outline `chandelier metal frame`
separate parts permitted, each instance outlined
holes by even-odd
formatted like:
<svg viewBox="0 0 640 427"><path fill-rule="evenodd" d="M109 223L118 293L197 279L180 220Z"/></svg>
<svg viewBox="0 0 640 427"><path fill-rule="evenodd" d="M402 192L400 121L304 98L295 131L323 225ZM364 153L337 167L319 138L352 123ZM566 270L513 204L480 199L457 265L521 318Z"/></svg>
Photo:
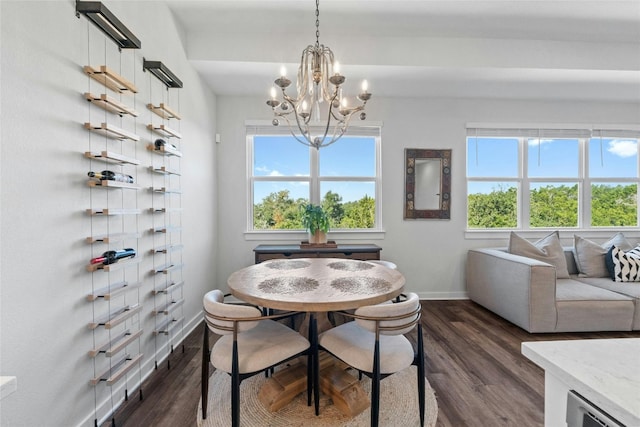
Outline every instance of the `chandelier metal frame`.
<svg viewBox="0 0 640 427"><path fill-rule="evenodd" d="M265 102L272 108L274 114L273 125L278 126L281 118L286 121L294 138L302 144L318 149L332 144L341 138L347 130L351 118L359 112L361 121L366 119L365 107L372 94L368 92L367 82L363 80L362 91L357 97L361 104L350 108L342 92L342 85L346 79L339 71L339 65L334 59L334 55L331 49L319 43L319 0L316 0L316 40L315 45L309 45L303 50L297 74L297 96L293 97L287 94L286 90L291 84L284 71L274 82L276 86L280 88L282 93L282 100L276 99L276 88L272 87L271 98ZM313 136L312 130L320 122L320 133ZM326 107L320 108L322 103L326 103ZM327 122L321 122L323 116Z"/></svg>

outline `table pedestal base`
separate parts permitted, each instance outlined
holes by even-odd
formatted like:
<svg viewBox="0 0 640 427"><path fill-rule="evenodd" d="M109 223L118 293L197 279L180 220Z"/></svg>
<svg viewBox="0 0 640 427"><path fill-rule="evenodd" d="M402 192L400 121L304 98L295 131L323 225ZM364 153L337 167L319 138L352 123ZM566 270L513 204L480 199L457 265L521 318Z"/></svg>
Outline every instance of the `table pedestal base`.
<svg viewBox="0 0 640 427"><path fill-rule="evenodd" d="M320 372L320 386L322 393L330 396L335 406L344 414L351 417L356 416L362 412L370 406L370 401L367 395L364 391L358 379L333 364Z"/></svg>
<svg viewBox="0 0 640 427"><path fill-rule="evenodd" d="M370 406L370 400L357 379L345 371L346 366L341 363L326 353L320 353L320 386L321 392L329 396L332 400L334 405L344 414L351 417L358 415ZM274 412L285 406L297 395L306 391L307 379L307 368L305 364L300 362L285 369L279 371L270 377L262 387L258 396L262 404L269 410Z"/></svg>
<svg viewBox="0 0 640 427"><path fill-rule="evenodd" d="M271 376L261 388L258 395L260 401L270 412L275 412L285 406L296 396L306 390L307 384L307 368L305 364L301 363L297 364L277 372Z"/></svg>

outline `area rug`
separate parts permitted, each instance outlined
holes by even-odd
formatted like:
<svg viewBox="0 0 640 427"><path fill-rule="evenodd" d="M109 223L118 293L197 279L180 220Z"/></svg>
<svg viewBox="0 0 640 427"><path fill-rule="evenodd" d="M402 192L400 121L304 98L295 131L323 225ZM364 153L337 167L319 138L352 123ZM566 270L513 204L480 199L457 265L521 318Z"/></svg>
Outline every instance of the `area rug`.
<svg viewBox="0 0 640 427"><path fill-rule="evenodd" d="M316 417L313 406L309 407L306 403L306 392L299 395L289 404L273 414L266 409L258 399L258 391L267 379L261 374L245 380L241 383L241 427L295 427L299 426L356 427L370 426L370 408L353 418L345 416L334 406L329 398L322 395L320 401L320 415ZM379 420L379 425L394 427L399 426L406 427L419 426L418 403L415 365L382 380ZM197 427L225 427L231 425L231 404L230 400L231 388L230 375L216 371L209 380L209 398L207 419L202 420L202 402L200 401L197 414ZM425 426L433 427L436 423L438 410L434 391L425 378ZM362 385L367 394L370 395L370 379L363 376Z"/></svg>

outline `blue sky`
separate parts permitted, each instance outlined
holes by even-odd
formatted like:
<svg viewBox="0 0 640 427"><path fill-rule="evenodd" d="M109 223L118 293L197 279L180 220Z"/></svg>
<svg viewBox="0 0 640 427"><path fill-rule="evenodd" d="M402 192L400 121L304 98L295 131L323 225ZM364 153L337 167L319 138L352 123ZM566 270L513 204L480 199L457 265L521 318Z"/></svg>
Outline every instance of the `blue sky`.
<svg viewBox="0 0 640 427"><path fill-rule="evenodd" d="M265 177L308 177L310 173L310 159L309 148L299 143L289 136L256 136L254 140L254 175ZM332 145L320 149L320 177L375 177L375 139L371 137L364 138L348 137L343 137ZM375 197L375 186L372 181L364 182L344 181L321 182L321 192L323 196L328 191L336 192L342 196L344 202L359 200L366 194L371 197ZM286 181L256 182L254 186L254 203L260 203L262 199L271 193L284 189L290 190L290 198L309 198L309 186L307 182L288 180Z"/></svg>
<svg viewBox="0 0 640 427"><path fill-rule="evenodd" d="M309 148L297 142L290 136L261 136L254 139L254 176L291 177L308 177L310 173ZM331 146L320 149L320 176L333 177L375 177L375 138L344 137ZM506 138L476 138L468 138L467 147L468 158L467 171L469 177L518 177L518 140ZM538 178L577 178L579 171L579 144L577 139L552 140L548 139L530 139L527 145L529 177ZM589 175L594 178L632 178L638 176L638 166L637 141L632 139L594 138L589 142ZM375 198L375 186L373 182L327 181L321 183L321 195L330 190L341 195L344 202L360 200L365 194ZM258 203L269 194L284 189L289 190L293 199L309 197L309 182L286 180L284 181L256 182L254 189L254 202ZM512 185L498 182L473 182L468 185L470 193L489 192L498 187Z"/></svg>
<svg viewBox="0 0 640 427"><path fill-rule="evenodd" d="M518 140L506 138L477 138L469 137L467 141L468 163L467 172L468 177L510 177L514 178L518 176ZM552 140L548 139L530 139L527 145L529 176L535 178L576 178L579 174L579 144L577 139ZM637 140L630 139L594 138L589 141L589 176L593 178L638 178L638 167ZM495 182L473 182L469 184L469 193L488 192L501 185Z"/></svg>

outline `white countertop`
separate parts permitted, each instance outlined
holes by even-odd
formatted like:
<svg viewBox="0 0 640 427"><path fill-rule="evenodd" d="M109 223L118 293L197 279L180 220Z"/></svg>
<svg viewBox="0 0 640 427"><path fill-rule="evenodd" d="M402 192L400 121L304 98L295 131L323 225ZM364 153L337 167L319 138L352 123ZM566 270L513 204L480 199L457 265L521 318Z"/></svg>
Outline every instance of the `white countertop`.
<svg viewBox="0 0 640 427"><path fill-rule="evenodd" d="M527 342L522 343L522 354L549 373L554 375L572 389L581 394L597 406L628 426L640 426L640 339L629 338L627 339L605 339Z"/></svg>
<svg viewBox="0 0 640 427"><path fill-rule="evenodd" d="M0 376L0 399L1 399L16 391L17 389L17 378L14 376Z"/></svg>

